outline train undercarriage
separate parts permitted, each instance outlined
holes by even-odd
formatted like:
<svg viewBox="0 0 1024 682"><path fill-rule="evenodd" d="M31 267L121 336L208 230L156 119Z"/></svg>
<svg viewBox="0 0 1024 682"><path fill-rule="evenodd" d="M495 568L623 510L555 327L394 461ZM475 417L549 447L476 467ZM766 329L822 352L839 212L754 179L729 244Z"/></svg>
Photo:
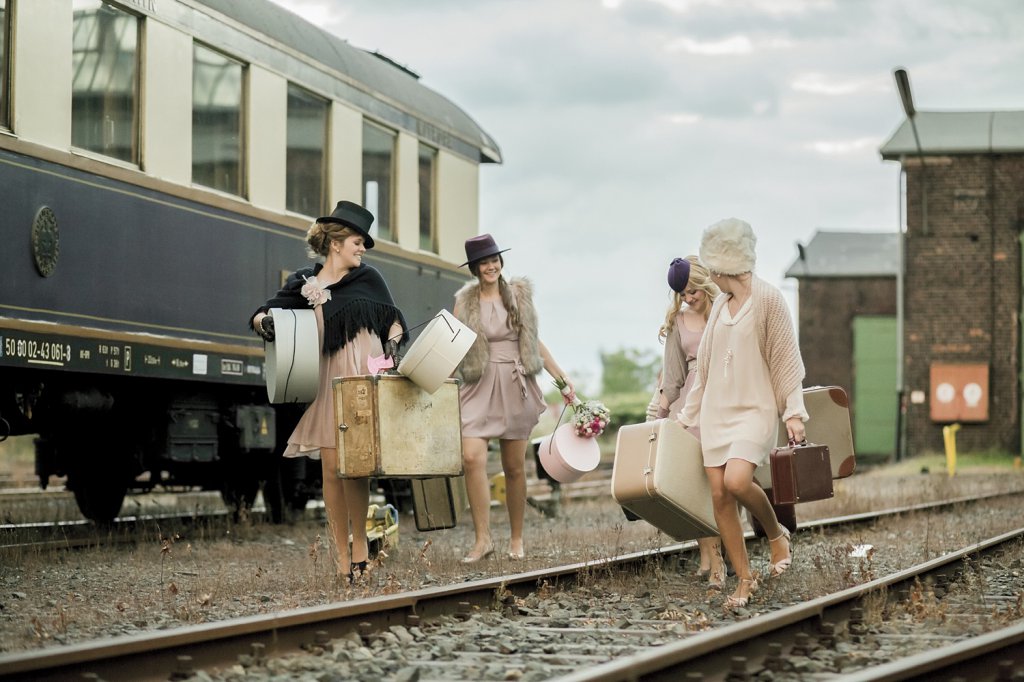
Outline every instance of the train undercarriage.
<svg viewBox="0 0 1024 682"><path fill-rule="evenodd" d="M303 406L268 406L255 388L214 385L187 385L168 381L103 377L68 373L48 376L46 383L38 382L39 373L5 372L0 399L0 414L8 436L35 434L35 472L44 490L52 476L64 477L84 517L102 523L117 517L127 493L146 493L156 487L219 490L228 508L236 513L251 507L260 489L271 518L276 522L285 521L321 491L319 464L305 458L286 459L279 456Z"/></svg>

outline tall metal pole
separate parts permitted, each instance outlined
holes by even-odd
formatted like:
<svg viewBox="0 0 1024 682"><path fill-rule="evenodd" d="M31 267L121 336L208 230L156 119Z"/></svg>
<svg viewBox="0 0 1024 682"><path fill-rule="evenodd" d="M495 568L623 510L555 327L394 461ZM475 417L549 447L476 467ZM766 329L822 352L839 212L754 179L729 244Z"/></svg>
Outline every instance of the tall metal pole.
<svg viewBox="0 0 1024 682"><path fill-rule="evenodd" d="M905 364L904 335L905 312L904 307L905 240L903 224L904 220L904 182L905 174L903 158L900 163L897 232L898 260L896 284L897 334L897 363L896 382L897 404L895 448L895 458L898 462L904 458L904 418L906 393L904 376ZM901 68L894 72L897 87L903 108L910 122L921 163L923 180L924 166L924 159L914 119L915 111L907 72ZM922 208L923 220L927 220L926 208ZM922 184L922 195L926 194L927 187Z"/></svg>

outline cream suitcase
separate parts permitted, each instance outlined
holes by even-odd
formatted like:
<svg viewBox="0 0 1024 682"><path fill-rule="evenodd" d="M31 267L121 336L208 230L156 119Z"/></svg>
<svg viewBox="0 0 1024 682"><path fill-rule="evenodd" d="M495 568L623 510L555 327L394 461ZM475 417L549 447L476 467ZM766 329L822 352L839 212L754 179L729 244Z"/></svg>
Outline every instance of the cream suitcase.
<svg viewBox="0 0 1024 682"><path fill-rule="evenodd" d="M829 446L833 479L845 478L853 474L855 469L855 457L851 424L849 412L849 400L845 390L836 386L816 386L803 389L804 404L810 418L805 425L807 442ZM785 424L781 422L778 443L779 447L787 445L787 436Z"/></svg>
<svg viewBox="0 0 1024 682"><path fill-rule="evenodd" d="M855 469L855 458L851 423L849 412L849 400L845 390L837 386L814 386L803 389L804 404L810 418L805 424L806 440L811 443L829 446L833 479L845 478L853 474ZM772 487L767 457L765 463L755 471L755 480L766 490ZM777 445L781 447L788 445L786 425L780 420L778 430Z"/></svg>
<svg viewBox="0 0 1024 682"><path fill-rule="evenodd" d="M457 380L449 379L434 393L427 393L405 376L390 374L334 378L336 422L338 426L338 476L342 478L419 478L460 476L463 472L460 405Z"/></svg>
<svg viewBox="0 0 1024 682"><path fill-rule="evenodd" d="M619 504L678 541L718 535L717 526L714 517L709 484L704 470L700 442L673 419L660 419L653 421L621 427L618 432L612 478L612 495Z"/></svg>

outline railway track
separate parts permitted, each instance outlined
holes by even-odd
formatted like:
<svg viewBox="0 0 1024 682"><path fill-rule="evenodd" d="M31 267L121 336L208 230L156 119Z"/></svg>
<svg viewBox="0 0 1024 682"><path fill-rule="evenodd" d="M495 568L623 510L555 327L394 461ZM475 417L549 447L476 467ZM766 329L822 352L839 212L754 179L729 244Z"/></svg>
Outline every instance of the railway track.
<svg viewBox="0 0 1024 682"><path fill-rule="evenodd" d="M675 562L692 549L692 543L519 574L275 614L177 629L162 633L0 656L0 676L58 680L90 672L105 680L138 679L148 670L154 679L187 678L194 669L243 672L246 678L281 670L300 653L335 662L349 658L364 671L397 652L406 657L393 679L547 679L561 674L567 680L679 679L684 672L704 671L704 675L740 674L733 656L744 655L748 676L759 666L771 669L771 652L799 653L797 635L814 635L813 645L802 642L805 649L821 652L821 639L837 641L858 629L853 603L895 592L903 601L931 593L901 587L919 581L931 585L929 575L964 574L963 565L1017 541L1024 530L972 546L922 565L916 577L907 570L852 589L735 622L735 616L700 607L671 614L672 606L621 616L606 595L644 593L646 581L670 580ZM805 525L803 529L871 525L881 518L940 511L974 503L974 498L903 507L879 513L836 518ZM564 597L567 607L551 611L568 588L576 588L589 605L580 610L570 605L575 597ZM440 650L419 651L419 642L447 642ZM835 614L832 629L819 627L827 614ZM713 662L709 657L720 650L727 652ZM988 499L1020 494L1003 492ZM787 641L780 632L793 634Z"/></svg>

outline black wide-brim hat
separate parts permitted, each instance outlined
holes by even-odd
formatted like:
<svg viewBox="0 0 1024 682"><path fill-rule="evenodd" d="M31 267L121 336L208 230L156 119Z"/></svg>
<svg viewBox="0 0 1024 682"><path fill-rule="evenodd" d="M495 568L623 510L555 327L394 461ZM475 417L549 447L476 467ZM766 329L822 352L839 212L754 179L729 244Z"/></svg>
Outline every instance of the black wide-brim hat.
<svg viewBox="0 0 1024 682"><path fill-rule="evenodd" d="M338 223L357 231L364 239L364 246L368 249L374 248L374 239L369 235L369 230L374 220L373 214L363 207L353 202L342 200L337 205L330 215L318 218L316 222L322 222Z"/></svg>
<svg viewBox="0 0 1024 682"><path fill-rule="evenodd" d="M465 245L465 249L467 261L459 266L462 267L468 265L474 262L510 250L508 249L500 249L490 234L486 233L466 240Z"/></svg>

